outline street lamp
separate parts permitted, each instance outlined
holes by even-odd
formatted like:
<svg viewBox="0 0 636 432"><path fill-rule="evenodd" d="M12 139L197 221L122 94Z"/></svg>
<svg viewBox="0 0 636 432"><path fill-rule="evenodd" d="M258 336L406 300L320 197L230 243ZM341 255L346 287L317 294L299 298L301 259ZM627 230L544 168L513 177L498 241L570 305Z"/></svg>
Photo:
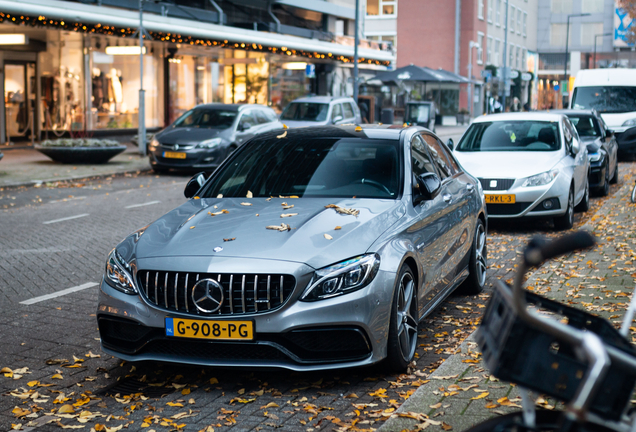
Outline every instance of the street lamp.
<svg viewBox="0 0 636 432"><path fill-rule="evenodd" d="M568 52L569 36L569 32L570 18L575 17L579 17L590 16L590 13L581 13L577 14L569 14L567 17L566 36L565 59L565 67L564 69L565 81L564 85L566 86L568 93L568 100L569 98L569 78L567 69L568 67Z"/></svg>
<svg viewBox="0 0 636 432"><path fill-rule="evenodd" d="M599 34L595 35L594 48L594 55L593 60L594 68L596 68L596 62L597 44L597 38L600 37L611 36L614 34L612 33L605 33L603 34Z"/></svg>
<svg viewBox="0 0 636 432"><path fill-rule="evenodd" d="M473 41L469 41L468 62L468 77L469 81L468 86L468 100L469 118L472 118L473 112L473 105L472 98L473 100L472 89L472 84L473 80L472 75L472 49L476 47L476 48L480 48L479 44Z"/></svg>
<svg viewBox="0 0 636 432"><path fill-rule="evenodd" d="M353 77L353 83L354 81L353 90L353 98L357 106L358 103L358 61L359 29L359 0L355 0L355 18L354 33L355 31L354 40L354 54Z"/></svg>
<svg viewBox="0 0 636 432"><path fill-rule="evenodd" d="M145 91L143 88L143 64L144 46L143 39L144 35L143 20L143 0L139 0L139 27L138 31L140 52L140 85L139 96L138 119L138 145L140 154L146 156L146 139L145 116Z"/></svg>

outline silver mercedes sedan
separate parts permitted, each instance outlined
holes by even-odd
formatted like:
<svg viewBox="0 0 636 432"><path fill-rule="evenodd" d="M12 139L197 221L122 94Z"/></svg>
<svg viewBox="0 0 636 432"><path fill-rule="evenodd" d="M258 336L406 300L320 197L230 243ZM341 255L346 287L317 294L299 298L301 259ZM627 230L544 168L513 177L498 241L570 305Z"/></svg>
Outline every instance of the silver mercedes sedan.
<svg viewBox="0 0 636 432"><path fill-rule="evenodd" d="M186 202L156 221L130 235L110 252L100 289L97 316L103 351L129 361L152 360L214 366L281 367L299 371L368 365L385 360L390 370L404 370L415 356L418 323L457 287L472 295L481 291L485 284L487 216L482 188L477 179L465 172L447 148L434 134L420 127L372 126L325 126L275 131L257 136L236 151L207 180L204 174L196 175L185 187Z"/></svg>

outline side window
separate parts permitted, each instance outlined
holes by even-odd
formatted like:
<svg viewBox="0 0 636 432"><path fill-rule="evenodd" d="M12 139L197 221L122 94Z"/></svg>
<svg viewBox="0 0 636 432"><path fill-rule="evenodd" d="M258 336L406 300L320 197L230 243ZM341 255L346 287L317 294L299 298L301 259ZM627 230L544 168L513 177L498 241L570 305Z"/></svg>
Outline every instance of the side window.
<svg viewBox="0 0 636 432"><path fill-rule="evenodd" d="M573 128L570 123L569 120L565 119L562 124L563 125L563 129L566 149L569 153L571 151L572 145L572 141L574 136Z"/></svg>
<svg viewBox="0 0 636 432"><path fill-rule="evenodd" d="M411 141L411 150L412 170L414 175L417 176L427 173L436 173L436 170L431 160L428 152L426 148L427 147L421 136L415 135Z"/></svg>
<svg viewBox="0 0 636 432"><path fill-rule="evenodd" d="M438 168L439 173L442 180L453 175L454 173L451 169L449 165L448 160L444 153L444 151L439 144L436 138L431 135L426 134L422 136L424 140L428 146L433 162Z"/></svg>
<svg viewBox="0 0 636 432"><path fill-rule="evenodd" d="M266 112L262 110L256 110L255 112L256 120L258 124L265 124L270 122L270 121L266 115Z"/></svg>
<svg viewBox="0 0 636 432"><path fill-rule="evenodd" d="M352 107L350 103L346 102L342 104L344 111L344 118L346 119L350 119L354 117L354 112Z"/></svg>
<svg viewBox="0 0 636 432"><path fill-rule="evenodd" d="M239 125L242 124L248 123L252 127L256 126L258 124L256 119L254 115L254 110L247 110L242 113Z"/></svg>
<svg viewBox="0 0 636 432"><path fill-rule="evenodd" d="M340 120L344 118L341 105L338 103L336 104L334 104L332 108L332 113L331 118L333 122L337 117L340 117Z"/></svg>
<svg viewBox="0 0 636 432"><path fill-rule="evenodd" d="M278 120L278 117L274 111L270 109L263 111L269 122L274 122Z"/></svg>

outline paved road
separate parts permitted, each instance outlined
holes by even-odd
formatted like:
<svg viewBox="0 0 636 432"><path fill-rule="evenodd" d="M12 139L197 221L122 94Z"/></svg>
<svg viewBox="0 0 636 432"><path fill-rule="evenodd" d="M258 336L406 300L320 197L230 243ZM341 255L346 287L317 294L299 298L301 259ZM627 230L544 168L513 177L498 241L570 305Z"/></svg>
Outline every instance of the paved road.
<svg viewBox="0 0 636 432"><path fill-rule="evenodd" d="M0 368L9 367L14 373L0 376L0 430L9 430L12 424L30 424L37 432L61 430L59 424L84 425L87 431L99 424L111 427L128 424L131 431L140 429L200 431L210 426L216 430L328 430L344 429L353 424L360 429L377 428L456 347L474 329L488 294L476 297L451 297L421 325L417 364L410 375L386 375L381 367L320 373L291 373L287 371L237 371L164 364L125 364L100 352L95 315L97 288L89 285L100 281L107 252L130 232L149 223L184 201L182 193L187 177L173 175L161 176L146 175L105 179L70 188L26 188L1 191L0 213ZM510 277L519 245L537 232L550 231L550 224L492 224L488 246L491 259L490 280ZM28 306L19 302L75 287L86 288ZM83 411L88 423L79 423L77 418L60 417L58 411L63 404L74 404L72 417ZM1 205L6 200L15 205L3 209Z"/></svg>

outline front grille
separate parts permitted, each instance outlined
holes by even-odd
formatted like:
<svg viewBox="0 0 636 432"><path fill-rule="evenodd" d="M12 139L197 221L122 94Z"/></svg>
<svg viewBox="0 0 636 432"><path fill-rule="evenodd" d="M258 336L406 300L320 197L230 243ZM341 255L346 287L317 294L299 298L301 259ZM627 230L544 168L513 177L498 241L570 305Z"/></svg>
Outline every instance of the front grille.
<svg viewBox="0 0 636 432"><path fill-rule="evenodd" d="M486 191L504 191L509 189L514 183L515 179L489 179L491 178L485 179L479 178L480 184L481 182L482 188ZM491 187L491 181L496 181L496 186Z"/></svg>
<svg viewBox="0 0 636 432"><path fill-rule="evenodd" d="M517 202L513 204L487 204L487 211L489 215L514 215L518 214L522 212L526 209L533 203L530 202Z"/></svg>
<svg viewBox="0 0 636 432"><path fill-rule="evenodd" d="M212 343L200 341L165 339L152 341L143 349L143 354L149 354L166 355L190 359L198 359L202 361L227 360L244 361L275 360L282 361L287 360L290 358L276 348L267 344L251 343L232 343L216 342Z"/></svg>
<svg viewBox="0 0 636 432"><path fill-rule="evenodd" d="M292 275L272 274L218 274L173 272L146 270L141 270L137 272L138 283L144 296L151 303L163 309L196 315L206 316L254 314L267 312L278 308L285 303L294 290L296 282ZM192 289L197 282L204 279L214 279L222 286L224 299L218 311L211 313L201 312L195 305L191 295Z"/></svg>

